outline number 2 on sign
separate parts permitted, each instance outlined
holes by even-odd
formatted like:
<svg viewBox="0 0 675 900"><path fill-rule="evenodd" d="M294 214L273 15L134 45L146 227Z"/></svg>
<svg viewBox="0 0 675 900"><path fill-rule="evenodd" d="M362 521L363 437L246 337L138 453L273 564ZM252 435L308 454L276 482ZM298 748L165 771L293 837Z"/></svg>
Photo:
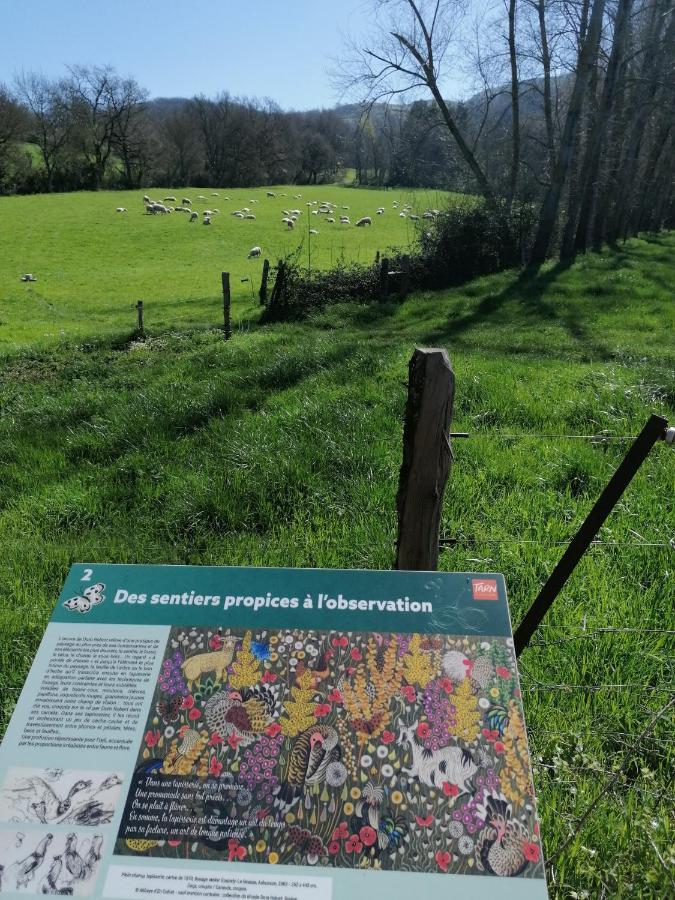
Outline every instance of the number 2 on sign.
<svg viewBox="0 0 675 900"><path fill-rule="evenodd" d="M88 568L84 570L83 578L82 576L81 580L82 582L86 582L91 581L92 573L93 575L93 570L89 568Z"/></svg>

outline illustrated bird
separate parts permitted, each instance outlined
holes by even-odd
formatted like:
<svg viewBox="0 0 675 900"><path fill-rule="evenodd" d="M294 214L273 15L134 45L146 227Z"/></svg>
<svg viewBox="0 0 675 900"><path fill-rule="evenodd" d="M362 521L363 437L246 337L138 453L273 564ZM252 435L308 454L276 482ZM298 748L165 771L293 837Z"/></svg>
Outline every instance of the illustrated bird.
<svg viewBox="0 0 675 900"><path fill-rule="evenodd" d="M381 807L384 800L384 792L382 788L374 785L370 781L363 787L362 796L355 805L354 812L350 819L350 831L354 834L358 834L362 828L367 826L373 829L377 834L377 840L368 850L369 856L378 857L382 851L391 851L396 850L403 839L407 831L405 816L395 816L391 810Z"/></svg>
<svg viewBox="0 0 675 900"><path fill-rule="evenodd" d="M73 890L72 886L58 887L58 881L61 875L62 867L63 864L61 855L54 856L48 873L41 886L41 894L73 895Z"/></svg>
<svg viewBox="0 0 675 900"><path fill-rule="evenodd" d="M112 773L103 780L93 795L94 796L98 793L106 790L112 787L122 784L122 780L116 773Z"/></svg>
<svg viewBox="0 0 675 900"><path fill-rule="evenodd" d="M77 851L77 838L74 832L67 835L65 851L64 855L66 868L73 878L73 880L82 880L86 875L86 866L85 862Z"/></svg>
<svg viewBox="0 0 675 900"><path fill-rule="evenodd" d="M208 700L205 707L205 717L210 729L217 732L223 737L228 737L233 734L239 738L243 746L250 744L272 723L277 697L276 690L266 684L238 691L219 691Z"/></svg>
<svg viewBox="0 0 675 900"><path fill-rule="evenodd" d="M83 880L91 877L95 871L96 867L102 856L101 851L103 841L103 837L100 835L95 835L92 839L90 847L85 859L85 866L86 870L82 877Z"/></svg>
<svg viewBox="0 0 675 900"><path fill-rule="evenodd" d="M476 856L478 869L500 876L517 876L523 872L528 863L525 853L525 847L529 842L529 834L524 825L512 817L512 806L501 793L499 796L488 795L484 806L479 806L478 811L486 824L479 834L476 843Z"/></svg>
<svg viewBox="0 0 675 900"><path fill-rule="evenodd" d="M330 763L339 760L341 756L341 749L338 742L338 733L333 727L326 725L314 725L302 732L296 739L291 750L284 779L277 790L274 804L275 808L288 812L299 800L306 785L320 784L325 778L326 770Z"/></svg>
<svg viewBox="0 0 675 900"><path fill-rule="evenodd" d="M15 876L17 888L26 887L30 881L34 878L35 873L42 864L48 848L53 839L53 835L49 833L42 838L33 852L23 859L13 864L12 871Z"/></svg>
<svg viewBox="0 0 675 900"><path fill-rule="evenodd" d="M329 661L326 655L326 650L324 647L319 653L312 665L306 666L302 662L298 664L296 671L296 679L308 668L312 673L312 685L315 689L319 687L320 682L326 679L330 675Z"/></svg>
<svg viewBox="0 0 675 900"><path fill-rule="evenodd" d="M79 792L91 786L92 782L80 780L73 784L65 798L61 799L49 784L41 778L36 776L25 780L17 787L17 794L27 796L33 795L34 801L29 804L40 822L46 824L54 821L70 810L73 797Z"/></svg>

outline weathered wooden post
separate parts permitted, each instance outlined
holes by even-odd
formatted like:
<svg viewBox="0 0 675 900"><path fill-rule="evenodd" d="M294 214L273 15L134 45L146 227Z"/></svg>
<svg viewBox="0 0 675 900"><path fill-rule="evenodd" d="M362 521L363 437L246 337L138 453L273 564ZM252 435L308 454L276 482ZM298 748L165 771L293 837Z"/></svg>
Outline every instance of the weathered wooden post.
<svg viewBox="0 0 675 900"><path fill-rule="evenodd" d="M396 501L398 517L398 530L395 569L435 570L438 564L440 527L444 492L453 457L449 437L453 409L455 380L449 357L444 349L416 348L409 365L408 397L406 406L403 439L403 458Z"/></svg>
<svg viewBox="0 0 675 900"><path fill-rule="evenodd" d="M388 295L389 265L389 259L385 257L381 261L380 265L379 288L379 300L386 300Z"/></svg>
<svg viewBox="0 0 675 900"><path fill-rule="evenodd" d="M261 284L259 294L260 305L265 305L267 298L267 287L270 264L268 259L264 259L262 273Z"/></svg>
<svg viewBox="0 0 675 900"><path fill-rule="evenodd" d="M410 289L410 256L404 255L401 259L401 270L399 286L399 294L401 298L405 298L408 294Z"/></svg>
<svg viewBox="0 0 675 900"><path fill-rule="evenodd" d="M140 335L144 333L143 310L143 301L139 300L136 305L137 314L138 320L137 329Z"/></svg>
<svg viewBox="0 0 675 900"><path fill-rule="evenodd" d="M231 330L230 307L231 300L230 291L230 277L228 272L222 272L221 276L223 296L223 309L224 331L224 339L227 340L231 337Z"/></svg>
<svg viewBox="0 0 675 900"><path fill-rule="evenodd" d="M380 251L378 250L376 251L375 260L375 265L378 266L379 266L380 262Z"/></svg>

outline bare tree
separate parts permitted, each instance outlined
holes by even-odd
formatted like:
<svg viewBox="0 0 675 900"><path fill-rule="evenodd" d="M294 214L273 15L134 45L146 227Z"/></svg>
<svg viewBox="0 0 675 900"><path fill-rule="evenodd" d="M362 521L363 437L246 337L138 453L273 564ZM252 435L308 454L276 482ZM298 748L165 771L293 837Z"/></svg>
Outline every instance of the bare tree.
<svg viewBox="0 0 675 900"><path fill-rule="evenodd" d="M345 86L364 90L367 101L371 103L412 92L427 91L431 94L442 119L474 177L481 192L490 206L497 207L497 197L450 105L443 96L440 84L444 64L458 23L464 12L463 0L377 0L377 9L387 15L386 24L380 23L376 39L369 48L356 48L356 59L351 60L343 74Z"/></svg>
<svg viewBox="0 0 675 900"><path fill-rule="evenodd" d="M23 72L16 80L17 94L30 113L30 133L40 152L45 172L45 187L48 192L53 189L54 175L71 136L73 119L67 100L65 83L61 81L51 81L41 74Z"/></svg>

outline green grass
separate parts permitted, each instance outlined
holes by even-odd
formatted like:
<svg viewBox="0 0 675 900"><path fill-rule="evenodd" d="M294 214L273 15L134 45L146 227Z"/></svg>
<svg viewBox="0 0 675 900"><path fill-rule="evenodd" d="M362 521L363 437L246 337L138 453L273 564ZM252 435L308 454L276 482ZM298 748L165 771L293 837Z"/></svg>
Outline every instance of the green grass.
<svg viewBox="0 0 675 900"><path fill-rule="evenodd" d="M269 189L277 195L268 199L267 188L219 190L216 198L205 188L150 189L148 193L153 199L191 197L195 211L219 208L209 228L183 214L146 216L142 191L57 194L0 198L0 349L16 347L27 342L46 344L65 339L108 335L135 322L134 302L144 299L146 324L157 329L213 326L222 322L221 271L231 272L233 325L244 327L259 314L258 298L263 258L248 260L249 249L259 245L272 264L302 244L301 261L314 267L328 267L342 258L364 263L373 261L377 250L409 246L416 236L416 224L392 208L392 202L411 203L418 213L446 202L449 195L430 191L389 191L326 186L295 188L287 186ZM307 201L330 201L339 205L332 226L323 215L312 215ZM350 214L352 223L365 214L373 217L372 227L341 226L338 213ZM282 211L295 208L303 211L292 233L281 223ZM247 205L257 220L241 220L230 213ZM21 283L20 276L30 271L39 279L36 283ZM380 205L387 210L383 216L374 215ZM127 207L128 213L116 213L116 207ZM320 233L309 236L309 227Z"/></svg>
<svg viewBox="0 0 675 900"><path fill-rule="evenodd" d="M457 442L444 511L443 532L460 543L441 554L442 569L505 572L514 622L519 621L563 550L554 543L570 538L622 458L626 443L593 444L557 436L596 433L636 435L651 411L672 417L675 400L672 292L675 270L675 235L588 256L569 268L551 265L527 282L508 272L444 292L414 295L401 305L331 307L303 323L259 327L253 322L226 344L217 330L155 327L144 342L134 340L120 315L99 340L99 321L88 319L88 338L6 351L0 381L0 688L2 720L7 720L71 561L388 568L392 564L407 362L414 346L447 346L457 375L454 429L470 431L470 439ZM522 658L522 682L546 852L550 855L577 831L578 819L653 715L667 701L673 682L672 601L673 549L633 545L671 540L673 517L673 449L657 445L600 533L608 545L591 548ZM553 868L552 897L662 898L669 895L668 878L653 848L672 866L672 716L660 720ZM150 219L147 228L176 225ZM603 632L606 627L639 631Z"/></svg>

